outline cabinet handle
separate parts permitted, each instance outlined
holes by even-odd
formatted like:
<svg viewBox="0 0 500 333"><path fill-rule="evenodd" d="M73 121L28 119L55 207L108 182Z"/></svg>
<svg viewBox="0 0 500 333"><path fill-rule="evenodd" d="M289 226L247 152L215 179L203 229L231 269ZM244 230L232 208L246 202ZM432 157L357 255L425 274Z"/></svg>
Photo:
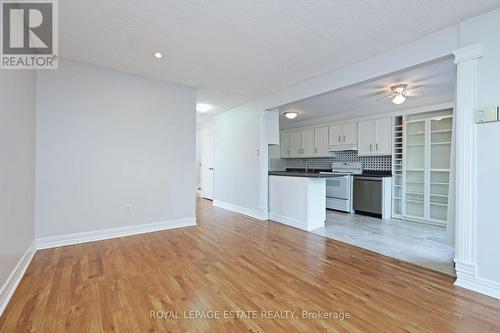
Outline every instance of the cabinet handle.
<svg viewBox="0 0 500 333"><path fill-rule="evenodd" d="M345 136L343 136L343 142L345 142Z"/></svg>
<svg viewBox="0 0 500 333"><path fill-rule="evenodd" d="M341 142L341 136L339 136L338 142Z"/></svg>
<svg viewBox="0 0 500 333"><path fill-rule="evenodd" d="M318 153L318 149L316 147L315 149L315 153L317 154Z"/></svg>
<svg viewBox="0 0 500 333"><path fill-rule="evenodd" d="M378 151L378 142L376 145L376 151Z"/></svg>
<svg viewBox="0 0 500 333"><path fill-rule="evenodd" d="M370 151L372 151L372 144L370 144Z"/></svg>
<svg viewBox="0 0 500 333"><path fill-rule="evenodd" d="M287 155L290 155L290 150L288 148Z"/></svg>

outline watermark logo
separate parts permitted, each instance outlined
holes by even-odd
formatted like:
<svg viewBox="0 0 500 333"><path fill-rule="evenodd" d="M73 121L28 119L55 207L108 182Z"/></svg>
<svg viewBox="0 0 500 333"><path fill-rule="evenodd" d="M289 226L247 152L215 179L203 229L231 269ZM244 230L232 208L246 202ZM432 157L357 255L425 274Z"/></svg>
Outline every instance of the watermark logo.
<svg viewBox="0 0 500 333"><path fill-rule="evenodd" d="M58 15L57 0L0 0L1 8L1 54L0 68L4 69L56 69L58 66Z"/></svg>

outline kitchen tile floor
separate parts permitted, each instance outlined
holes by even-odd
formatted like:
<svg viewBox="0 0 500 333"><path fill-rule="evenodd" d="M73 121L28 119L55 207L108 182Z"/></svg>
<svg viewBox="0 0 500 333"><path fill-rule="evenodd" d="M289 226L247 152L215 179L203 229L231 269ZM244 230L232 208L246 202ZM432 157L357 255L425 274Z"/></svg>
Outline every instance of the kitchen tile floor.
<svg viewBox="0 0 500 333"><path fill-rule="evenodd" d="M325 227L312 231L313 233L344 242L421 266L451 275L456 275L453 267L454 247L447 241L447 232L445 228L434 226L397 220L382 220L361 215L344 213L331 210L327 210L327 218Z"/></svg>

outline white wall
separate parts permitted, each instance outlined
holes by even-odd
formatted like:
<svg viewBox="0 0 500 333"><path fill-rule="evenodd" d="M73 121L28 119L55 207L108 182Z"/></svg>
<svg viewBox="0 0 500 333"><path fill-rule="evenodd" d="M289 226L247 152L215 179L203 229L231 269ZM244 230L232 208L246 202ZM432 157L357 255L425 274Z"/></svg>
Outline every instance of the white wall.
<svg viewBox="0 0 500 333"><path fill-rule="evenodd" d="M94 66L61 60L59 70L39 72L37 83L37 134L36 215L37 237L47 237L181 219L195 218L196 147L195 91L191 88L165 83Z"/></svg>
<svg viewBox="0 0 500 333"><path fill-rule="evenodd" d="M477 268L479 276L500 283L500 221L498 209L500 205L500 177L499 173L500 167L500 122L477 125L477 232L476 236L477 254ZM500 42L498 34L500 30L500 9L472 19L461 23L461 43L463 47L476 43L481 43L483 47L483 58L479 59L478 76L478 106L500 105Z"/></svg>
<svg viewBox="0 0 500 333"><path fill-rule="evenodd" d="M35 97L36 75L34 71L9 70L2 70L0 74L0 287L4 285L7 279L34 240L35 147Z"/></svg>
<svg viewBox="0 0 500 333"><path fill-rule="evenodd" d="M214 192L214 204L222 203L244 208L252 215L260 215L259 206L259 158L258 151L260 147L260 113L251 107L224 112L216 116L214 124L215 169Z"/></svg>

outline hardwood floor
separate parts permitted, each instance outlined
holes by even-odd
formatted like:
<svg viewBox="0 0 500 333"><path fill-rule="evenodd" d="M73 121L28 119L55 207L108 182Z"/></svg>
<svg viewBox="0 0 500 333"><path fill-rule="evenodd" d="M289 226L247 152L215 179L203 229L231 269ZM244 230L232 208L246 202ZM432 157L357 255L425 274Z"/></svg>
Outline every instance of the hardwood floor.
<svg viewBox="0 0 500 333"><path fill-rule="evenodd" d="M500 301L453 286L453 278L388 257L273 222L264 222L214 207L207 201L199 199L197 210L198 226L39 251L34 258L24 277L0 320L0 332L256 332L487 332L500 332ZM264 318L263 311L297 311L293 316L284 312L276 319ZM302 318L302 310L314 314L318 311L333 318L315 319ZM202 312L197 316L218 315L217 319L197 319L184 317L198 311L219 311L218 313ZM181 317L159 319L161 314ZM224 319L226 315L249 318ZM266 313L268 318L281 313Z"/></svg>

